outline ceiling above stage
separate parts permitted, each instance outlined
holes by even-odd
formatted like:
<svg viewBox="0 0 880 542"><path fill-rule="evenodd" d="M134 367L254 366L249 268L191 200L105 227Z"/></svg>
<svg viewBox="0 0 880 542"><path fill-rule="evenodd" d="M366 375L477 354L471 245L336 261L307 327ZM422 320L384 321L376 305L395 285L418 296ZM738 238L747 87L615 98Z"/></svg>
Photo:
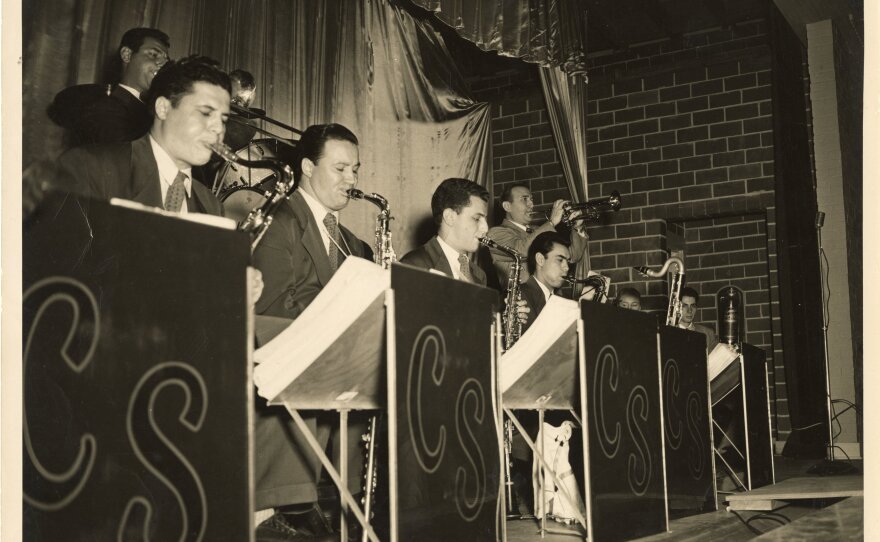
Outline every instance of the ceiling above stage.
<svg viewBox="0 0 880 542"><path fill-rule="evenodd" d="M730 27L738 23L768 17L769 0L583 0L587 7L588 32L587 41L589 49L588 55L603 51L622 49L630 45L671 38L692 32L714 28Z"/></svg>

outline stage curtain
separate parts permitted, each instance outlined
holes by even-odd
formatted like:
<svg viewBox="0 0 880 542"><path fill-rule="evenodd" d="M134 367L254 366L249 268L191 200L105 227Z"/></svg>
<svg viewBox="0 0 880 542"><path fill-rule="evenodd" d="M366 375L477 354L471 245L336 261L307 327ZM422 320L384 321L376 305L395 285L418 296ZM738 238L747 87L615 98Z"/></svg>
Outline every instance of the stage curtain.
<svg viewBox="0 0 880 542"><path fill-rule="evenodd" d="M339 1L323 0L182 0L170 3L159 0L45 0L24 5L24 166L41 159L53 159L62 151L61 130L48 119L46 110L56 92L72 84L106 82L105 66L115 57L119 41L125 29L138 26L156 26L170 35L172 58L198 52L218 59L226 69L242 68L254 73L258 86L255 107L264 108L269 116L301 129L312 123L339 122L351 128L360 139L360 189L384 195L392 203L394 246L401 255L431 235L430 197L436 185L446 177L464 177L491 187L490 120L488 104L473 102L439 34L427 23L418 21L403 9L384 0ZM377 209L367 202L354 202L344 211L342 220L362 238L371 242ZM287 137L292 136L267 124L267 128Z"/></svg>
<svg viewBox="0 0 880 542"><path fill-rule="evenodd" d="M566 73L574 75L586 73L586 2L578 0L399 0L404 3L412 3L433 13L437 18L456 30L458 34L484 50L515 57L544 66L558 66Z"/></svg>
<svg viewBox="0 0 880 542"><path fill-rule="evenodd" d="M541 67L539 71L551 125L565 179L574 201L585 201L587 197L587 85L585 79L579 76L570 76L558 68Z"/></svg>

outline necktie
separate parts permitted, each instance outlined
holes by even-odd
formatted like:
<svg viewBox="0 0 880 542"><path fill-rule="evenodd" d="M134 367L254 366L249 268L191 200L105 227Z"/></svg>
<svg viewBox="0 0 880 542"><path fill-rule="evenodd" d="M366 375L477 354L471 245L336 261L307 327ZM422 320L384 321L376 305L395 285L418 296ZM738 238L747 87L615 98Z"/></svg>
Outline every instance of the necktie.
<svg viewBox="0 0 880 542"><path fill-rule="evenodd" d="M459 271L461 279L469 282L473 282L473 278L470 271L469 266L469 261L467 255L463 253L460 253L458 258L459 264Z"/></svg>
<svg viewBox="0 0 880 542"><path fill-rule="evenodd" d="M166 211L173 212L178 212L181 210L184 199L186 195L185 184L185 180L189 177L184 173L179 170L177 174L166 194L165 202L164 206Z"/></svg>
<svg viewBox="0 0 880 542"><path fill-rule="evenodd" d="M337 246L338 238L337 218L331 213L327 213L323 221L330 237L330 241L328 253L328 257L331 270L335 272L338 268L339 250Z"/></svg>

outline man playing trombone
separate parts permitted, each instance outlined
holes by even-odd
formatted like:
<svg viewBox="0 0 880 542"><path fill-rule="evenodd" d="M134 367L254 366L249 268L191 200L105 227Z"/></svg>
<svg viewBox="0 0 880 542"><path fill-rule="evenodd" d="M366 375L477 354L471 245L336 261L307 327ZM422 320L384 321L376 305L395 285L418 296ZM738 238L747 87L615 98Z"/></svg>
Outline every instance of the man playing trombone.
<svg viewBox="0 0 880 542"><path fill-rule="evenodd" d="M498 243L513 248L522 255L526 255L529 247L539 234L546 232L556 232L565 214L566 201L559 199L554 202L547 220L532 229L534 203L529 187L525 184L513 184L504 189L500 197L501 205L505 212L505 217L501 225L490 228L486 236ZM571 263L576 265L576 277L586 277L590 270L588 238L584 227L580 226L571 228L570 241ZM500 284L504 285L508 284L508 274L512 258L505 253L495 249L490 249L493 265L498 275ZM530 276L529 270L524 267L520 276L520 282L525 282ZM580 212L576 211L570 214L570 219L576 219Z"/></svg>

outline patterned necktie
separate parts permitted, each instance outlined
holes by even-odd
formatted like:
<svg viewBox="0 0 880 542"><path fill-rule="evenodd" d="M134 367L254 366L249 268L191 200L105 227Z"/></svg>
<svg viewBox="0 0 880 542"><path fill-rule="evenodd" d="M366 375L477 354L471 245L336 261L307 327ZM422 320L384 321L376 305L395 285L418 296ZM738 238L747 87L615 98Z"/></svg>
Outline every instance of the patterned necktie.
<svg viewBox="0 0 880 542"><path fill-rule="evenodd" d="M459 264L459 268L460 278L468 282L473 282L473 278L470 271L469 266L469 261L467 255L463 253L460 253L458 258Z"/></svg>
<svg viewBox="0 0 880 542"><path fill-rule="evenodd" d="M337 219L332 213L328 213L324 218L323 222L329 234L330 238L328 257L331 270L335 272L337 270L339 261L339 250L337 246L337 243L339 239L337 223Z"/></svg>
<svg viewBox="0 0 880 542"><path fill-rule="evenodd" d="M166 211L173 212L180 212L184 200L186 196L185 184L184 184L188 177L189 176L179 170L173 182L167 191L164 206Z"/></svg>

